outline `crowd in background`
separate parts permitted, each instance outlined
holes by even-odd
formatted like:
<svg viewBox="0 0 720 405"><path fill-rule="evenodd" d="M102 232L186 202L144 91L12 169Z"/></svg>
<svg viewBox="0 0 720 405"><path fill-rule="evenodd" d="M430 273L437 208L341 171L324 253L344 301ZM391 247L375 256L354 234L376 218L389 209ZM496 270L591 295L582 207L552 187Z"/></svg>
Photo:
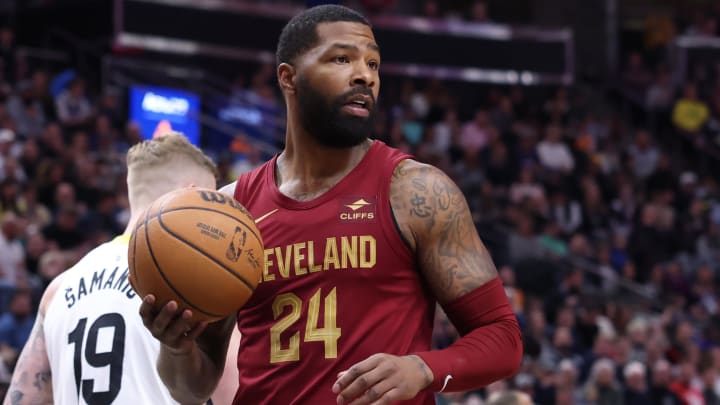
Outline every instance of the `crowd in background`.
<svg viewBox="0 0 720 405"><path fill-rule="evenodd" d="M439 395L439 404L480 404L493 393L511 389L527 392L537 404L708 404L720 404L720 183L713 149L720 146L720 63L694 67L680 83L674 79L663 43L650 41L646 47L629 50L615 87L579 83L571 87L526 88L477 85L479 97L469 100L458 97L457 83L385 77L374 136L446 171L465 193L481 236L492 253L524 333L525 359L520 374L473 393ZM129 147L143 138L137 126L126 119L124 94L83 81L82 71L61 81L54 72L35 68L18 56L12 29L0 29L0 291L0 381L8 381L15 360L30 331L40 295L49 282L90 249L122 232L128 219L124 156ZM271 66L260 66L255 75L237 80L233 92L282 107ZM720 8L714 7L690 20L661 26L660 33L719 36ZM218 153L223 184L264 161L260 153L251 147L242 153ZM458 335L439 310L433 342L438 349L450 345ZM473 2L470 14L482 15L483 2ZM648 24L648 37L656 38L658 24Z"/></svg>

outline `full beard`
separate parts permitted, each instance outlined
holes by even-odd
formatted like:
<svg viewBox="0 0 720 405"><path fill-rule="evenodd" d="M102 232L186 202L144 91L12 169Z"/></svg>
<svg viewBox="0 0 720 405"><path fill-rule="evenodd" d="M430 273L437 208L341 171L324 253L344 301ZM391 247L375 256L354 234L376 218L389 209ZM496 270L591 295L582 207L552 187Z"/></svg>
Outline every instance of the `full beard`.
<svg viewBox="0 0 720 405"><path fill-rule="evenodd" d="M332 101L328 101L326 97L310 85L304 78L299 78L297 96L300 122L303 127L320 145L331 148L349 148L359 145L370 137L374 127L375 115L374 102L369 111L368 117L359 117L343 113L342 108L347 101L349 96L356 94L364 94L372 96L370 90L359 87L338 97Z"/></svg>

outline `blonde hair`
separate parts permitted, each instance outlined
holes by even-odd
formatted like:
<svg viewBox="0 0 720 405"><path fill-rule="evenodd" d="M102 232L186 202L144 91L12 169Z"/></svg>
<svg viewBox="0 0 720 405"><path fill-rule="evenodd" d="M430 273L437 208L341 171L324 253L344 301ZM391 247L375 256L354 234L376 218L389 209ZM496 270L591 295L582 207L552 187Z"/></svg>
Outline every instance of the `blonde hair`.
<svg viewBox="0 0 720 405"><path fill-rule="evenodd" d="M198 148L190 143L182 133L172 132L162 136L136 144L127 152L127 173L128 194L131 212L136 213L143 210L156 199L168 192L182 187L193 186L209 188L216 188L218 175L218 170L213 161Z"/></svg>
<svg viewBox="0 0 720 405"><path fill-rule="evenodd" d="M173 159L182 158L188 159L199 166L208 170L217 178L218 174L217 168L214 162L197 147L191 144L183 134L176 132L171 132L155 138L151 140L145 140L131 147L128 152L126 158L128 170L143 170L165 165Z"/></svg>

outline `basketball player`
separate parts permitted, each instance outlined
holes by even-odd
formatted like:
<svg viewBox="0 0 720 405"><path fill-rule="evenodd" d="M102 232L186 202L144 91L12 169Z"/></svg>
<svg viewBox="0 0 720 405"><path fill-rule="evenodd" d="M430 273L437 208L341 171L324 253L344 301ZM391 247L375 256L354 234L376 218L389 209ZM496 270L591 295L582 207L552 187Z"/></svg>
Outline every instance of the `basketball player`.
<svg viewBox="0 0 720 405"><path fill-rule="evenodd" d="M37 319L29 339L17 363L5 401L5 405L36 404L175 404L155 370L155 363L159 350L159 342L148 333L137 313L141 300L134 292L128 281L127 249L130 233L146 207L166 192L186 186L215 187L216 168L213 162L183 136L175 133L132 146L127 155L128 174L127 179L131 217L125 233L91 251L74 266L53 280L41 298Z"/></svg>
<svg viewBox="0 0 720 405"><path fill-rule="evenodd" d="M440 170L413 160L410 156L368 138L374 125L379 84L380 52L366 18L345 7L327 5L311 8L292 19L281 32L277 52L277 75L287 106L286 149L266 164L223 188L253 213L265 243L265 266L261 281L250 300L235 317L242 336L236 362L240 374L234 404L388 404L405 399L407 404L434 404L434 392L472 390L516 373L523 353L519 328L491 258L478 237L466 201L457 186ZM146 326L162 343L157 367L174 398L182 402L202 402L211 394L223 369L231 322L188 324L190 311L178 311L174 301L156 309L153 295L147 295L140 310ZM450 348L430 351L433 316L438 301L463 336Z"/></svg>

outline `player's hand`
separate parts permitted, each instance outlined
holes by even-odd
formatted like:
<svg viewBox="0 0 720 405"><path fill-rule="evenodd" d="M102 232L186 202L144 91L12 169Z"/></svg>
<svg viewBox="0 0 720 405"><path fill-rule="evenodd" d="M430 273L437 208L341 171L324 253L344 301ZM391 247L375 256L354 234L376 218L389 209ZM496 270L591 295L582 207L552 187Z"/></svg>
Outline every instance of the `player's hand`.
<svg viewBox="0 0 720 405"><path fill-rule="evenodd" d="M140 308L140 312L144 325L152 334L157 339L172 353L180 355L184 354L188 354L193 350L197 336L202 332L207 324L206 322L199 322L195 325L190 324L192 313L189 309L179 310L176 302L171 300L162 308L159 311L155 309L155 297L152 295L148 295L144 298Z"/></svg>
<svg viewBox="0 0 720 405"><path fill-rule="evenodd" d="M401 356L386 354L376 354L338 374L338 379L332 387L333 393L338 394L336 403L357 405L362 404L388 404L402 400L412 399L423 389L430 385L433 380L432 372L421 358L415 355Z"/></svg>

